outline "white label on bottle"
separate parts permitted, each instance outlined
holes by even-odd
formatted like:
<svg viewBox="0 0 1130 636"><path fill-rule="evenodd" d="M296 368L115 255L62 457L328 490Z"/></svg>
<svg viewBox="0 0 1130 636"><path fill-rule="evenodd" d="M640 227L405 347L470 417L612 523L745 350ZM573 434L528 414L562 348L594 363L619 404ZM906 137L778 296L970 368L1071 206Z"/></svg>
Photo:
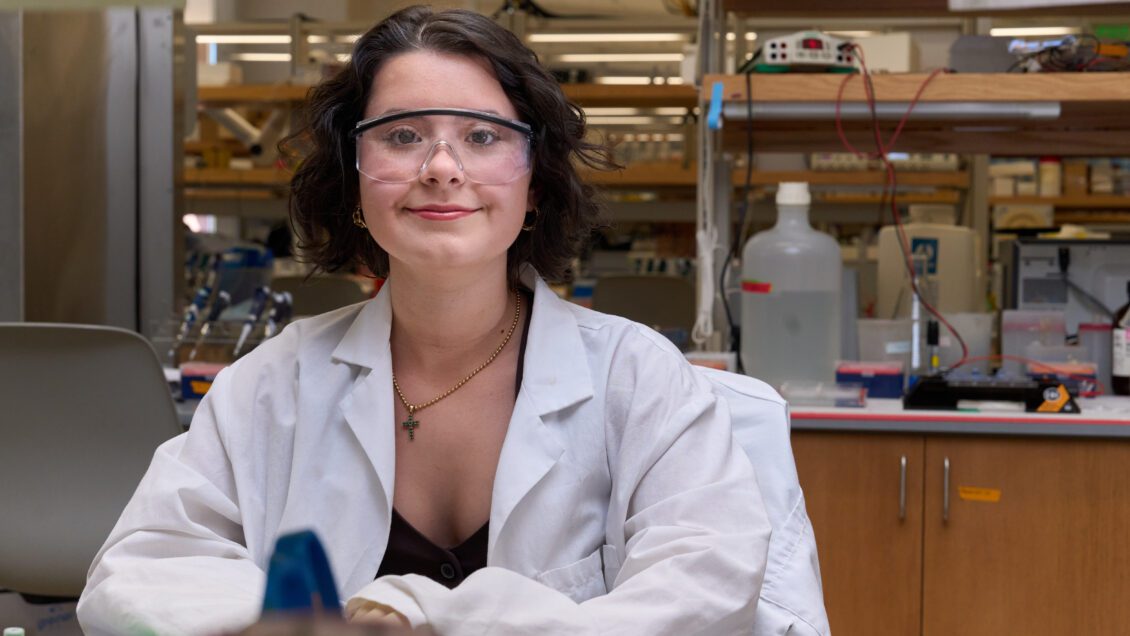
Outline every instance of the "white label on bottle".
<svg viewBox="0 0 1130 636"><path fill-rule="evenodd" d="M1130 328L1115 328L1112 333L1113 338L1112 365L1112 375L1123 377L1130 376Z"/></svg>

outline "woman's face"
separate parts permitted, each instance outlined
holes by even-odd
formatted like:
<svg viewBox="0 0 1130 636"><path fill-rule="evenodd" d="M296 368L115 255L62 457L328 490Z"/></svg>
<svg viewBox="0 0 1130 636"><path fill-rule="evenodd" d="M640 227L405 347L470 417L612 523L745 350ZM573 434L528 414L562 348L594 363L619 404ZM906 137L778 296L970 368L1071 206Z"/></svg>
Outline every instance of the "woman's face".
<svg viewBox="0 0 1130 636"><path fill-rule="evenodd" d="M503 185L485 185L469 180L442 143L435 148L427 168L407 183L384 183L359 174L361 203L365 220L374 239L389 254L391 271L406 267L422 275L433 275L445 271L465 272L491 265L505 270L507 250L519 234L527 210L534 208L530 192L531 170ZM368 119L396 111L430 108L454 108L488 112L516 121L518 114L485 60L470 57L427 51L410 51L388 59L374 77L364 117ZM467 132L446 128L451 118L437 117L433 135L454 145L469 137ZM416 140L418 134L410 121L407 129L394 132L396 142Z"/></svg>

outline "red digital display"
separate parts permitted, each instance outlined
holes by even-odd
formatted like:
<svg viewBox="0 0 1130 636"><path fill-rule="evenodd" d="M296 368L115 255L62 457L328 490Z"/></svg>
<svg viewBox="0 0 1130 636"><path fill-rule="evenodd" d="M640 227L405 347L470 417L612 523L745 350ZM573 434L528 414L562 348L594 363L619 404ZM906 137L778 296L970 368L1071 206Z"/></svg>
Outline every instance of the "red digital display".
<svg viewBox="0 0 1130 636"><path fill-rule="evenodd" d="M824 44L822 40L815 38L807 38L802 40L801 44L803 49L810 50L821 50L824 48Z"/></svg>

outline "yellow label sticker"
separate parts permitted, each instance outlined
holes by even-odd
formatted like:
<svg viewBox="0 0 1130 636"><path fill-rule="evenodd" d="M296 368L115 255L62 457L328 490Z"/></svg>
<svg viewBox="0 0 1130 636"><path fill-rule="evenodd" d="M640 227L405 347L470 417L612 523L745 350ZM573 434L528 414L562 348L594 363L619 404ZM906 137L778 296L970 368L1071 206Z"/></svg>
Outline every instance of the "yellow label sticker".
<svg viewBox="0 0 1130 636"><path fill-rule="evenodd" d="M210 388L213 382L207 381L193 380L189 382L194 394L201 395L205 394Z"/></svg>
<svg viewBox="0 0 1130 636"><path fill-rule="evenodd" d="M1050 388L1046 389L1043 396L1045 401L1037 408L1037 412L1060 412L1070 398L1070 396L1066 388L1062 384L1055 388Z"/></svg>
<svg viewBox="0 0 1130 636"><path fill-rule="evenodd" d="M961 486L959 488L959 497L965 501L971 501L991 503L999 503L1002 492L998 489Z"/></svg>

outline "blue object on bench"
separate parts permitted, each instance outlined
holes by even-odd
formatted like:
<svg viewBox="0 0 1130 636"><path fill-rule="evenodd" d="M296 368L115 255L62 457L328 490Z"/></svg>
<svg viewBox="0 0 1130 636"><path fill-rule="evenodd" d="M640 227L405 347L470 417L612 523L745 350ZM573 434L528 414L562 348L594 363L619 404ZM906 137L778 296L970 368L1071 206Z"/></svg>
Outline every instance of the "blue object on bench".
<svg viewBox="0 0 1130 636"><path fill-rule="evenodd" d="M311 531L303 531L282 536L278 540L268 568L266 589L263 604L263 612L314 612L325 611L339 613L341 607L335 582L324 550L316 535Z"/></svg>

